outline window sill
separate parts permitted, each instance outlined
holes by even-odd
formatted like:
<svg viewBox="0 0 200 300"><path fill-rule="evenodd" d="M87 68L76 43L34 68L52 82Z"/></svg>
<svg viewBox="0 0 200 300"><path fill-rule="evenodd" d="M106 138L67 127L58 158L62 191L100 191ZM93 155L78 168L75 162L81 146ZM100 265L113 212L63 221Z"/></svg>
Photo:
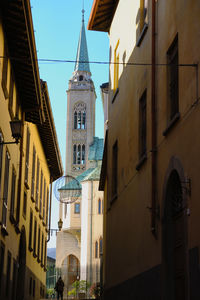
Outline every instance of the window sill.
<svg viewBox="0 0 200 300"><path fill-rule="evenodd" d="M114 95L112 99L112 102L113 104L119 92L119 88L118 87L115 91Z"/></svg>
<svg viewBox="0 0 200 300"><path fill-rule="evenodd" d="M30 188L27 180L26 179L24 183L26 188L28 191Z"/></svg>
<svg viewBox="0 0 200 300"><path fill-rule="evenodd" d="M175 115L170 121L166 129L164 130L163 135L164 136L165 136L169 133L172 128L180 118L180 113L179 112L175 114Z"/></svg>
<svg viewBox="0 0 200 300"><path fill-rule="evenodd" d="M33 194L32 196L31 194L31 199L34 204L35 201Z"/></svg>
<svg viewBox="0 0 200 300"><path fill-rule="evenodd" d="M18 235L20 233L19 224L15 224L15 230Z"/></svg>
<svg viewBox="0 0 200 300"><path fill-rule="evenodd" d="M39 217L42 221L43 218L41 214L42 213L39 213Z"/></svg>
<svg viewBox="0 0 200 300"><path fill-rule="evenodd" d="M33 252L33 257L36 258L37 256L37 254Z"/></svg>
<svg viewBox="0 0 200 300"><path fill-rule="evenodd" d="M43 219L42 223L45 228L46 226L46 224L44 220Z"/></svg>
<svg viewBox="0 0 200 300"><path fill-rule="evenodd" d="M146 153L144 154L143 155L140 159L137 165L136 164L136 169L138 172L143 165L147 159L147 154Z"/></svg>
<svg viewBox="0 0 200 300"><path fill-rule="evenodd" d="M35 209L38 213L39 209L38 206L35 206Z"/></svg>
<svg viewBox="0 0 200 300"><path fill-rule="evenodd" d="M17 222L16 221L13 214L10 214L10 221L13 225Z"/></svg>
<svg viewBox="0 0 200 300"><path fill-rule="evenodd" d="M137 41L136 45L138 48L141 44L144 37L146 33L148 28L148 24L145 23L143 28Z"/></svg>
<svg viewBox="0 0 200 300"><path fill-rule="evenodd" d="M31 247L29 247L29 251L32 252L33 250L33 248Z"/></svg>
<svg viewBox="0 0 200 300"><path fill-rule="evenodd" d="M5 226L3 225L2 224L1 231L1 232L4 237L9 235L8 234L8 233Z"/></svg>

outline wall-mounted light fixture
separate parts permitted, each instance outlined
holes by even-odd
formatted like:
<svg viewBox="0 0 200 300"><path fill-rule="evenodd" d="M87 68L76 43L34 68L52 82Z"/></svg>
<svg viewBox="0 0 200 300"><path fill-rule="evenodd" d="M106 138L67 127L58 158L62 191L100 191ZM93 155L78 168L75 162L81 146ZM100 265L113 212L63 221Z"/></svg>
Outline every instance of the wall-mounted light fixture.
<svg viewBox="0 0 200 300"><path fill-rule="evenodd" d="M59 231L61 231L63 223L63 220L62 222L61 217L59 221L58 220L58 225Z"/></svg>
<svg viewBox="0 0 200 300"><path fill-rule="evenodd" d="M12 137L16 140L12 142L3 142L5 141L0 142L0 145L5 144L18 144L20 139L22 138L22 121L16 118L15 118L11 121L10 122L10 126L12 134Z"/></svg>

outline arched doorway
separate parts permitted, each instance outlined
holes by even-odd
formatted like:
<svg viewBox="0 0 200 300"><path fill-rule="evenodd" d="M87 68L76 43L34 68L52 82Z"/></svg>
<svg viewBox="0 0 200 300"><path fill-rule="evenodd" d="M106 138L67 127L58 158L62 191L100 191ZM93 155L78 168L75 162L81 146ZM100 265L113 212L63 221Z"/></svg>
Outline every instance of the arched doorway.
<svg viewBox="0 0 200 300"><path fill-rule="evenodd" d="M184 300L188 299L188 286L187 263L187 238L186 215L186 210L182 186L180 178L178 173L175 169L170 172L166 185L164 202L163 223L162 233L163 239L162 243L163 261L163 268L164 274L163 282L164 288L163 295L165 300Z"/></svg>
<svg viewBox="0 0 200 300"><path fill-rule="evenodd" d="M16 299L19 300L23 300L25 299L24 295L25 289L25 282L26 264L26 235L24 226L23 226L21 231L19 248L18 263L18 273L17 288Z"/></svg>
<svg viewBox="0 0 200 300"><path fill-rule="evenodd" d="M69 286L79 278L80 274L80 265L79 261L77 257L73 255L69 255L68 260L68 282Z"/></svg>

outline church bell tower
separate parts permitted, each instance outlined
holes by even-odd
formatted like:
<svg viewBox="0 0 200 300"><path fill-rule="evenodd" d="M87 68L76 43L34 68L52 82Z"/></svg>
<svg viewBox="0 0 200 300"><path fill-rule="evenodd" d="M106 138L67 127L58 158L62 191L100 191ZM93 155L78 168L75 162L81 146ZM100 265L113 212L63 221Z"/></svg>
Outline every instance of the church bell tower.
<svg viewBox="0 0 200 300"><path fill-rule="evenodd" d="M89 168L88 156L89 146L93 141L93 137L95 136L95 107L96 95L94 85L91 76L88 54L86 37L84 19L84 8L82 11L82 22L78 45L76 60L74 71L68 85L67 96L67 119L66 142L66 175L77 176Z"/></svg>

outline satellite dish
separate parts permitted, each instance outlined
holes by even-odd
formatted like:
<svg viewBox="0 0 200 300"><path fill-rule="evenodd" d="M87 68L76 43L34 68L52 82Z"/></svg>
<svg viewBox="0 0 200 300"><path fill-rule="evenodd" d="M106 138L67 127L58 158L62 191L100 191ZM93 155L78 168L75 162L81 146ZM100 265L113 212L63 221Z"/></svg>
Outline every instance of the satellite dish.
<svg viewBox="0 0 200 300"><path fill-rule="evenodd" d="M77 179L69 175L66 175L61 177L55 182L54 189L54 194L57 200L63 203L68 204L75 202L81 195L81 185Z"/></svg>

